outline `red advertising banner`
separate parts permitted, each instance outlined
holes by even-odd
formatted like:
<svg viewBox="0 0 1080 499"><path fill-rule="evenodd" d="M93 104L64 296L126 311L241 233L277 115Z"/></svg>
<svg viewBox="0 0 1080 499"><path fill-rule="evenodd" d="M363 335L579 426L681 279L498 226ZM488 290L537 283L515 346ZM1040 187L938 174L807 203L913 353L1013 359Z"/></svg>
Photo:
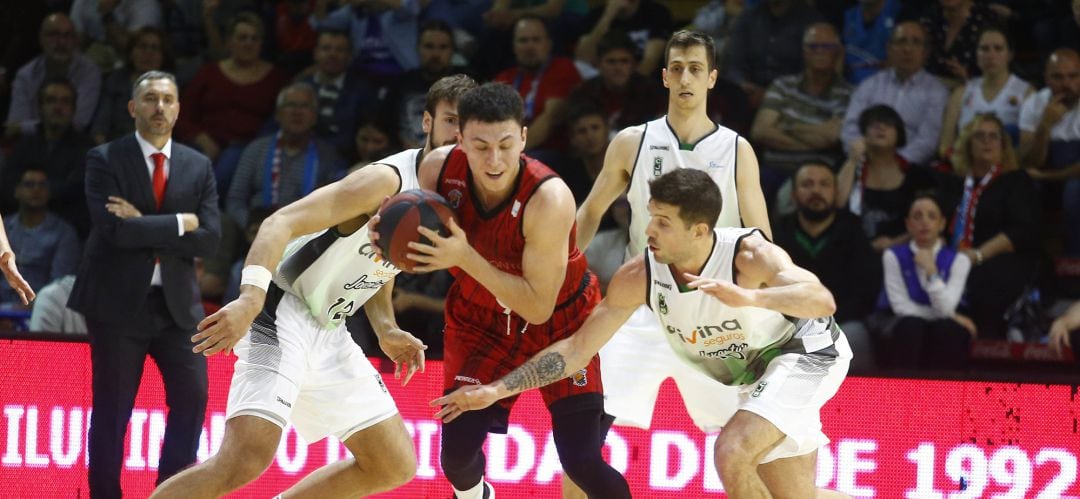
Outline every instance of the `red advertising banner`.
<svg viewBox="0 0 1080 499"><path fill-rule="evenodd" d="M859 497L938 499L995 497L1038 498L1078 497L1077 459L1080 454L1080 403L1075 386L1059 385L850 378L822 412L825 431L833 441L819 452L818 484ZM89 353L87 344L20 341L3 341L0 400L0 497L86 497L86 437L91 399ZM626 475L636 498L725 497L713 467L713 435L704 434L691 425L674 385L664 384L651 431L615 427L608 438L606 454L613 465ZM487 479L496 486L500 498L527 497L531 499L559 497L559 462L552 441L548 416L538 395L523 395L514 410L508 435L491 435L487 445ZM419 461L415 481L383 497L446 499L451 493L439 467L440 426L427 404L439 391L442 363L429 361L426 373L418 375L406 389L387 379L414 442ZM165 422L164 394L157 371L149 361L128 434L123 482L127 497L146 497L152 489ZM238 497L271 497L313 470L347 456L343 445L330 439L307 445L290 428L279 447L275 461L263 477L234 495ZM199 457L205 459L219 448L223 435L225 403L234 357L210 358L210 402Z"/></svg>

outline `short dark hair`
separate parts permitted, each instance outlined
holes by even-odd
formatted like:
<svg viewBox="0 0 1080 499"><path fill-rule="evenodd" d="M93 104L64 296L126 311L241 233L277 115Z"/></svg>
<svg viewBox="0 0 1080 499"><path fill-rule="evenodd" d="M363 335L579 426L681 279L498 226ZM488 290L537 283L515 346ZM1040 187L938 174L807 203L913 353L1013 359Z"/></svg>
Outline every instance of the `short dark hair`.
<svg viewBox="0 0 1080 499"><path fill-rule="evenodd" d="M597 54L598 58L602 58L610 52L621 49L629 52L635 59L639 59L638 47L624 30L617 29L612 29L597 42Z"/></svg>
<svg viewBox="0 0 1080 499"><path fill-rule="evenodd" d="M78 97L78 93L75 87L70 80L62 76L51 76L44 81L39 88L37 95L37 103L40 109L44 102L45 90L51 86L57 85L66 87L71 92L73 99L72 101L73 105L77 105Z"/></svg>
<svg viewBox="0 0 1080 499"><path fill-rule="evenodd" d="M159 71L155 70L146 72L139 76L132 85L132 98L136 95L138 89L144 81L164 79L171 81L174 86L178 86L175 76L171 73L164 71Z"/></svg>
<svg viewBox="0 0 1080 499"><path fill-rule="evenodd" d="M451 41L451 46L456 49L456 41L455 43L453 28L446 22L440 19L430 19L422 24L418 32L417 37L418 40L425 32L434 31L442 32L449 36Z"/></svg>
<svg viewBox="0 0 1080 499"><path fill-rule="evenodd" d="M160 28L152 26L144 26L135 31L128 40L124 60L128 67L134 69L134 64L132 54L135 48L144 36L155 36L159 39L160 50L162 54L162 69L174 67L175 62L170 39L167 33Z"/></svg>
<svg viewBox="0 0 1080 499"><path fill-rule="evenodd" d="M317 45L319 39L325 36L336 37L343 37L346 41L351 49L352 45L352 41L350 37L348 32L337 29L323 28L317 31L316 44Z"/></svg>
<svg viewBox="0 0 1080 499"><path fill-rule="evenodd" d="M472 78L463 74L456 74L441 78L431 85L426 95L425 110L434 117L437 107L440 102L457 103L464 94L478 87L478 83Z"/></svg>
<svg viewBox="0 0 1080 499"><path fill-rule="evenodd" d="M704 223L711 227L715 226L722 208L722 195L715 181L704 171L691 168L679 168L662 175L649 183L651 199L657 202L679 207L679 215L683 220L688 228L698 223Z"/></svg>
<svg viewBox="0 0 1080 499"><path fill-rule="evenodd" d="M792 173L791 177L793 184L802 171L808 168L815 167L820 167L830 171L835 181L837 173L835 167L831 162L824 159L809 159L799 164Z"/></svg>
<svg viewBox="0 0 1080 499"><path fill-rule="evenodd" d="M534 21L539 23L544 28L545 36L550 40L552 36L551 33L551 27L546 19L535 14L526 14L515 20L512 30L512 39L518 27L522 23L526 21Z"/></svg>
<svg viewBox="0 0 1080 499"><path fill-rule="evenodd" d="M462 130L469 121L477 121L485 123L495 123L512 120L524 126L524 106L521 98L514 88L504 83L489 82L467 92L459 98L458 105L459 125Z"/></svg>
<svg viewBox="0 0 1080 499"><path fill-rule="evenodd" d="M713 38L709 35L699 31L689 30L680 30L672 35L669 39L665 48L665 66L666 66L672 49L675 48L685 49L696 46L701 46L705 48L707 57L708 71L714 69L716 65L716 50Z"/></svg>
<svg viewBox="0 0 1080 499"><path fill-rule="evenodd" d="M235 15L229 20L226 33L229 36L233 35L237 27L241 24L246 24L255 28L260 38L265 37L265 24L260 16L254 12L250 11L244 11Z"/></svg>
<svg viewBox="0 0 1080 499"><path fill-rule="evenodd" d="M876 123L881 123L892 127L896 130L897 136L897 141L896 148L902 148L906 143L906 130L905 125L901 117L896 110L889 106L882 104L878 104L865 109L860 115L858 122L859 130L861 135L865 136L870 126Z"/></svg>
<svg viewBox="0 0 1080 499"><path fill-rule="evenodd" d="M579 120L588 116L599 116L607 125L607 116L603 109L597 104L589 100L583 99L572 101L566 114L566 125L572 127Z"/></svg>
<svg viewBox="0 0 1080 499"><path fill-rule="evenodd" d="M932 189L917 190L912 197L911 201L908 205L908 209L905 213L905 217L909 216L913 207L914 207L915 203L921 200L929 200L935 203L944 218L945 215L944 204L938 192Z"/></svg>

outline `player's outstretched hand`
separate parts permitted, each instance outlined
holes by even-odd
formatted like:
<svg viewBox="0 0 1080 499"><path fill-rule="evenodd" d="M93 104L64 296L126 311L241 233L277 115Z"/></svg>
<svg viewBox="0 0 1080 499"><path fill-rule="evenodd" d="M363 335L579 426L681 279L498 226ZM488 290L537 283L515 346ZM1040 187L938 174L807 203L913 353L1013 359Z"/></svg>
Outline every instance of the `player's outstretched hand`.
<svg viewBox="0 0 1080 499"><path fill-rule="evenodd" d="M437 232L422 226L417 227L420 233L431 241L430 245L417 242L409 242L408 247L413 251L406 256L410 259L420 263L414 267L414 271L421 272L428 272L460 266L472 250L468 242L466 234L457 224L455 220L451 218L447 227L451 233L448 237L441 237Z"/></svg>
<svg viewBox="0 0 1080 499"><path fill-rule="evenodd" d="M683 274L689 281L687 286L698 289L716 298L725 304L732 307L742 307L755 305L754 295L753 290L749 290L741 287L733 283L709 278L705 278L688 273Z"/></svg>
<svg viewBox="0 0 1080 499"><path fill-rule="evenodd" d="M500 398L495 388L488 385L468 385L459 388L451 393L431 401L428 405L434 407L443 406L434 416L446 423L452 421L465 412L472 410L479 410L490 406Z"/></svg>
<svg viewBox="0 0 1080 499"><path fill-rule="evenodd" d="M394 378L402 380L402 386L406 386L416 372L423 372L425 368L425 351L428 347L412 334L398 328L394 328L378 336L379 344L384 353L391 358L395 364Z"/></svg>
<svg viewBox="0 0 1080 499"><path fill-rule="evenodd" d="M201 353L208 356L223 352L228 354L248 331L253 321L263 306L247 295L242 293L237 299L229 303L213 314L207 317L197 325L198 333L192 336L191 342L196 344L193 348L194 353Z"/></svg>
<svg viewBox="0 0 1080 499"><path fill-rule="evenodd" d="M16 266L14 253L10 251L6 251L0 254L0 269L9 285L18 295L23 305L28 305L36 296L30 285L21 275Z"/></svg>

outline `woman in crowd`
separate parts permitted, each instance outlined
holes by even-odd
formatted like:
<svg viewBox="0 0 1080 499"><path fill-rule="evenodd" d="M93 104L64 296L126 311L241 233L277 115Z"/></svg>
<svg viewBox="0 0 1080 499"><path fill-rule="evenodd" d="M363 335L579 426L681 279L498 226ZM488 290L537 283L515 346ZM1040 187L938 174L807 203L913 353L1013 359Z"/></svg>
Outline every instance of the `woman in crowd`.
<svg viewBox="0 0 1080 499"><path fill-rule="evenodd" d="M953 166L958 178L950 190L952 195L959 200L950 226L951 244L969 257L973 264L967 284L967 299L979 336L983 338L1005 339L1007 327L1002 315L1020 296L1027 285L1033 282L1037 266L1040 243L1040 205L1035 185L1027 173L1018 168L1018 159L1001 120L994 115L984 114L976 117L964 130L954 147Z"/></svg>
<svg viewBox="0 0 1080 499"><path fill-rule="evenodd" d="M906 134L903 120L894 109L885 105L875 105L862 112L859 119L860 131L865 140L853 146L838 175L837 207L841 208L846 204L850 211L861 218L865 234L876 251L880 252L908 239L904 224L906 210L917 191L932 187L935 183L932 173L926 168L910 166L897 152L906 142Z"/></svg>
<svg viewBox="0 0 1080 499"><path fill-rule="evenodd" d="M975 326L971 319L957 312L972 263L967 256L946 245L942 234L947 224L939 202L932 193L923 192L916 195L907 213L905 224L910 240L887 249L882 256L885 290L891 310L896 317L885 336L891 338L886 348L880 349L880 356L888 359L891 367L943 369L966 367L970 342L976 334Z"/></svg>
<svg viewBox="0 0 1080 499"><path fill-rule="evenodd" d="M227 192L243 146L252 139L273 114L277 93L287 82L289 76L260 57L264 34L263 23L257 15L250 13L240 13L230 22L228 33L228 57L223 60L206 64L184 89L181 98L183 109L176 127L176 135L179 140L195 145L214 162L219 192Z"/></svg>
<svg viewBox="0 0 1080 499"><path fill-rule="evenodd" d="M168 39L164 31L155 27L142 27L128 41L124 66L113 70L105 79L102 86L102 93L91 128L92 135L96 143L101 144L134 132L134 123L128 110L132 85L141 74L153 70L161 70L172 71L173 61Z"/></svg>
<svg viewBox="0 0 1080 499"><path fill-rule="evenodd" d="M1020 110L1025 98L1035 90L1031 85L1011 72L1009 67L1013 57L1012 45L1004 32L999 28L988 28L982 32L978 40L976 62L983 75L969 80L965 85L954 90L947 105L939 147L939 155L947 158L955 141L958 131L970 123L977 114L993 113L1002 121L1014 145L1018 142L1019 131L1018 126Z"/></svg>

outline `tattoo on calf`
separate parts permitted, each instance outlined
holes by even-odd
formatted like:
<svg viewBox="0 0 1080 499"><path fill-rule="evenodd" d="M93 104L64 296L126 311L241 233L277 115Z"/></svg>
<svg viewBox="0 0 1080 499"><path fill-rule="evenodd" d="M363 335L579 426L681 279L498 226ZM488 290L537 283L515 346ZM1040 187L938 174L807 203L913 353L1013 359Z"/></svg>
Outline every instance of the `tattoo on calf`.
<svg viewBox="0 0 1080 499"><path fill-rule="evenodd" d="M551 352L534 361L527 362L504 377L503 381L508 390L515 391L541 387L568 376L565 375L566 362L563 356L556 352Z"/></svg>

